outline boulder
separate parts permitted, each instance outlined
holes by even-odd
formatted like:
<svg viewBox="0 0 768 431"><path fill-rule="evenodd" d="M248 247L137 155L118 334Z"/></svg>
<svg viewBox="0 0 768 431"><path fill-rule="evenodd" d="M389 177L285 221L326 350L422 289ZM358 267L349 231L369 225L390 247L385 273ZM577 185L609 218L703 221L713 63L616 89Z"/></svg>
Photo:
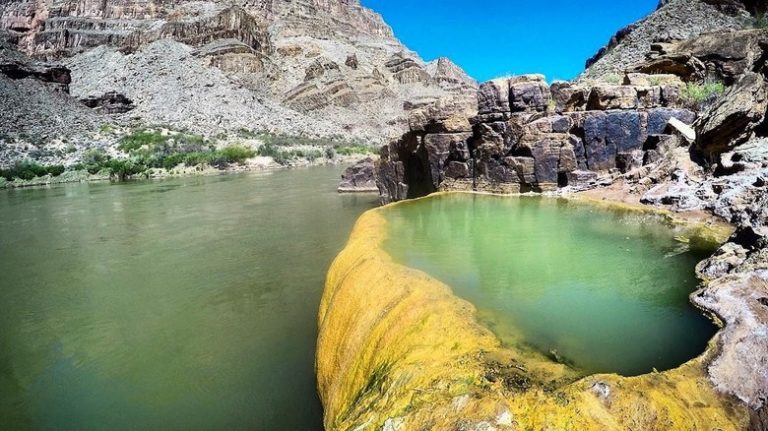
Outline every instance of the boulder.
<svg viewBox="0 0 768 431"><path fill-rule="evenodd" d="M407 199L409 187L405 180L405 170L403 162L399 161L393 161L382 158L376 167L375 176L376 185L379 191L381 204L386 204L402 200Z"/></svg>
<svg viewBox="0 0 768 431"><path fill-rule="evenodd" d="M468 159L468 153L466 141L473 135L470 133L457 133L455 134L429 134L424 137L423 143L429 166L429 173L433 188L438 189L443 178L443 171L446 162L451 154L457 155L465 160Z"/></svg>
<svg viewBox="0 0 768 431"><path fill-rule="evenodd" d="M574 111L582 111L586 109L587 99L589 92L587 88L565 81L556 81L551 85L550 90L555 107L555 111L559 113Z"/></svg>
<svg viewBox="0 0 768 431"><path fill-rule="evenodd" d="M347 57L347 58L344 64L354 70L358 69L359 65L359 62L356 54L352 54Z"/></svg>
<svg viewBox="0 0 768 431"><path fill-rule="evenodd" d="M519 182L529 185L534 185L538 183L535 172L535 159L532 157L505 157L505 162L514 169L518 176Z"/></svg>
<svg viewBox="0 0 768 431"><path fill-rule="evenodd" d="M696 121L695 126L697 133L697 147L707 156L714 158L721 153L725 152L746 141L751 137L757 128L764 124L768 107L768 85L761 75L751 72L744 75L735 85L731 87Z"/></svg>
<svg viewBox="0 0 768 431"><path fill-rule="evenodd" d="M535 176L538 184L558 184L559 174L576 169L576 159L568 134L546 133L544 134L533 134L525 135L515 147L514 152L521 155L526 154L533 158Z"/></svg>
<svg viewBox="0 0 768 431"><path fill-rule="evenodd" d="M471 163L462 162L454 161L449 161L445 169L444 173L445 177L450 178L456 179L463 178L471 178L472 176Z"/></svg>
<svg viewBox="0 0 768 431"><path fill-rule="evenodd" d="M519 178L515 169L507 164L496 159L490 159L478 162L479 173L489 181L493 183L519 183Z"/></svg>
<svg viewBox="0 0 768 431"><path fill-rule="evenodd" d="M696 114L690 110L669 108L659 108L648 111L648 135L657 135L664 134L667 130L670 119L674 118L685 124L692 125L696 118Z"/></svg>
<svg viewBox="0 0 768 431"><path fill-rule="evenodd" d="M515 139L517 138L516 133L511 132L509 123L503 122L496 122L492 123L480 123L474 127L473 143L476 150L476 157L481 158L500 157L505 155L510 151Z"/></svg>
<svg viewBox="0 0 768 431"><path fill-rule="evenodd" d="M552 98L549 87L542 75L524 75L522 76L514 77L510 79L510 90L509 99L512 112L518 112L535 111L542 112L547 110Z"/></svg>
<svg viewBox="0 0 768 431"><path fill-rule="evenodd" d="M595 85L592 89L589 95L587 106L587 110L637 109L638 103L638 95L635 87L629 86L601 85Z"/></svg>
<svg viewBox="0 0 768 431"><path fill-rule="evenodd" d="M639 111L612 111L608 112L591 112L585 120L584 127L584 142L586 162L590 170L601 171L608 170L616 167L616 157L619 152L625 152L642 149L648 136L647 127L647 114Z"/></svg>
<svg viewBox="0 0 768 431"><path fill-rule="evenodd" d="M595 172L586 170L577 170L566 173L567 185L574 188L581 189L590 188L595 185L598 179L598 175Z"/></svg>
<svg viewBox="0 0 768 431"><path fill-rule="evenodd" d="M696 139L696 134L694 129L676 118L671 118L669 121L669 129L675 134L680 136L685 139L688 144L693 144Z"/></svg>
<svg viewBox="0 0 768 431"><path fill-rule="evenodd" d="M623 84L638 87L676 86L680 87L684 85L684 83L679 76L672 74L655 74L633 73L626 73Z"/></svg>
<svg viewBox="0 0 768 431"><path fill-rule="evenodd" d="M637 97L637 107L641 109L650 109L659 107L663 105L662 91L662 87L656 86L652 87L636 87Z"/></svg>
<svg viewBox="0 0 768 431"><path fill-rule="evenodd" d="M651 46L652 50L647 60L634 66L630 72L639 72L656 76L660 74L677 76L688 82L701 80L708 77L714 77L732 85L742 74L755 69L756 61L760 61L762 54L761 45L768 41L768 32L764 29L745 29L736 31L707 32L697 37L670 43L656 43ZM657 85L671 85L671 83L660 84Z"/></svg>
<svg viewBox="0 0 768 431"><path fill-rule="evenodd" d="M411 111L408 118L409 126L411 131L423 131L429 133L451 133L472 132L472 127L468 119L475 114L474 107L469 106L461 100L449 99L439 99L437 102Z"/></svg>
<svg viewBox="0 0 768 431"><path fill-rule="evenodd" d="M125 113L134 109L135 107L132 101L123 95L116 92L109 92L99 96L92 96L80 100L83 104L102 113L109 114Z"/></svg>
<svg viewBox="0 0 768 431"><path fill-rule="evenodd" d="M621 173L626 173L643 166L644 154L642 150L631 150L633 151L618 152L616 159L616 166Z"/></svg>
<svg viewBox="0 0 768 431"><path fill-rule="evenodd" d="M341 181L338 187L338 192L343 193L370 192L374 192L378 191L375 178L375 163L373 159L369 157L358 162L346 169L342 175Z"/></svg>
<svg viewBox="0 0 768 431"><path fill-rule="evenodd" d="M506 78L502 78L482 83L478 92L478 110L479 114L507 113L511 111L509 98L510 94L510 80Z"/></svg>

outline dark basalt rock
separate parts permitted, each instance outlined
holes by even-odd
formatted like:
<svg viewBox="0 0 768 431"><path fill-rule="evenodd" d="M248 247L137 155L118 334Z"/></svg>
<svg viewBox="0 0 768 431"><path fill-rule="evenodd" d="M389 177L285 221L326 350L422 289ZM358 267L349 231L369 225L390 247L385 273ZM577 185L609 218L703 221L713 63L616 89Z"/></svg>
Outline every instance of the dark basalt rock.
<svg viewBox="0 0 768 431"><path fill-rule="evenodd" d="M696 119L696 114L692 111L684 109L666 108L659 108L648 111L648 135L660 135L666 132L668 123L671 118L676 118L686 124L691 125Z"/></svg>
<svg viewBox="0 0 768 431"><path fill-rule="evenodd" d="M375 163L373 159L369 157L360 161L346 169L342 175L341 181L337 190L341 193L365 192L378 191L375 178Z"/></svg>
<svg viewBox="0 0 768 431"><path fill-rule="evenodd" d="M348 56L345 62L345 65L355 70L359 68L359 62L356 54L353 54Z"/></svg>
<svg viewBox="0 0 768 431"><path fill-rule="evenodd" d="M748 140L756 132L765 134L766 110L768 106L768 85L762 75L750 72L745 75L707 110L695 124L697 134L697 148L711 159L715 159L721 154Z"/></svg>
<svg viewBox="0 0 768 431"><path fill-rule="evenodd" d="M63 66L41 62L31 61L26 63L7 59L0 59L0 73L5 75L14 80L30 78L36 79L43 82L57 84L63 89L68 91L68 86L71 82L70 70Z"/></svg>
<svg viewBox="0 0 768 431"><path fill-rule="evenodd" d="M511 111L516 112L535 111L542 112L546 110L552 97L549 87L542 77L535 76L531 77L525 76L517 82L512 80L510 83L510 91L509 98Z"/></svg>
<svg viewBox="0 0 768 431"><path fill-rule="evenodd" d="M587 99L589 93L587 88L569 82L557 81L552 84L550 89L555 105L555 111L559 113L570 111L582 111L586 109Z"/></svg>
<svg viewBox="0 0 768 431"><path fill-rule="evenodd" d="M635 150L641 150L648 136L647 127L647 114L639 111L612 111L608 112L594 112L586 118L584 126L584 142L587 164L590 170L602 171L617 167L616 158L619 152L629 152Z"/></svg>
<svg viewBox="0 0 768 431"><path fill-rule="evenodd" d="M450 156L461 161L466 161L469 157L469 153L466 142L472 136L471 133L459 133L455 134L428 134L423 139L423 146L427 156L432 187L437 190L444 177L443 170L446 162Z"/></svg>
<svg viewBox="0 0 768 431"><path fill-rule="evenodd" d="M471 178L472 172L471 167L471 163L454 161L448 162L444 172L445 177L450 178L456 179L463 178Z"/></svg>
<svg viewBox="0 0 768 431"><path fill-rule="evenodd" d="M108 92L101 96L93 96L80 100L83 104L102 113L109 114L113 114L129 112L135 108L132 101L123 95L115 92Z"/></svg>
<svg viewBox="0 0 768 431"><path fill-rule="evenodd" d="M509 113L511 111L509 99L510 91L508 79L498 79L481 84L478 93L478 114L488 114Z"/></svg>

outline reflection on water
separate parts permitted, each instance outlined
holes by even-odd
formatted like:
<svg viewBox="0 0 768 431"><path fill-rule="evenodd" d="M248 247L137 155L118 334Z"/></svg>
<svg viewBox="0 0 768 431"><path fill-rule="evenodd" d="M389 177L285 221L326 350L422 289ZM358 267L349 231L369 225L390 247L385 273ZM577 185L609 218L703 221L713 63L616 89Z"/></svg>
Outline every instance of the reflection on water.
<svg viewBox="0 0 768 431"><path fill-rule="evenodd" d="M317 310L326 270L342 246L359 214L375 205L376 196L338 196L334 190L341 168L316 168L303 170L119 184L76 184L46 189L0 192L0 430L320 430L322 413L316 396L313 368Z"/></svg>
<svg viewBox="0 0 768 431"><path fill-rule="evenodd" d="M716 328L689 303L688 296L697 285L693 267L705 256L680 249L672 229L645 216L622 214L553 199L450 195L394 207L386 212L390 235L386 247L399 262L424 271L447 283L460 295L478 306L487 324L506 342L516 342L521 331L525 342L548 354L555 351L559 357L589 372L615 372L632 375L675 367L703 352Z"/></svg>

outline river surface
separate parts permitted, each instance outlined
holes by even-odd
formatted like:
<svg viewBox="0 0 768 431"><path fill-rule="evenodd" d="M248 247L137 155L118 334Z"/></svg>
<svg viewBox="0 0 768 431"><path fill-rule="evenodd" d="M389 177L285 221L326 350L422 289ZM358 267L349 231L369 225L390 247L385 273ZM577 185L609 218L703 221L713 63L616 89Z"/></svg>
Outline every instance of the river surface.
<svg viewBox="0 0 768 431"><path fill-rule="evenodd" d="M327 268L343 246L358 215L376 205L376 195L340 196L334 191L342 168L322 167L310 169L113 184L73 184L41 189L0 191L0 430L276 430L321 431L323 414L316 393L313 367L317 328L316 316Z"/></svg>
<svg viewBox="0 0 768 431"><path fill-rule="evenodd" d="M717 328L689 303L688 297L698 285L693 267L712 250L695 252L673 238L680 233L657 219L632 213L611 211L549 198L506 198L460 194L441 196L395 206L385 211L389 232L385 247L399 263L424 271L451 286L457 294L476 305L484 322L505 342L519 342L521 333L525 344L588 373L609 372L632 375L673 368L702 353Z"/></svg>

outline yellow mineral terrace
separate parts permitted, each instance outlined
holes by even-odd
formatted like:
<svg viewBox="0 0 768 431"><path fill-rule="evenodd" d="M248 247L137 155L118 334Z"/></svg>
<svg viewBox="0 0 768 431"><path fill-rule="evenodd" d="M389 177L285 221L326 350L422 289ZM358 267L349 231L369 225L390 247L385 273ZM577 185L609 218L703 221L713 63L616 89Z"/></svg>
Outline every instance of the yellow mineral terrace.
<svg viewBox="0 0 768 431"><path fill-rule="evenodd" d="M319 392L325 411L324 423L327 431L406 430L740 430L748 428L749 412L741 403L716 391L706 375L706 366L716 353L719 335L711 343L706 353L676 369L629 378L616 375L582 375L536 351L510 343L504 344L478 321L473 305L455 296L449 287L423 273L398 264L381 248L386 236L386 221L380 208L365 213L358 221L346 247L330 268L319 314L319 337L316 364Z"/></svg>

